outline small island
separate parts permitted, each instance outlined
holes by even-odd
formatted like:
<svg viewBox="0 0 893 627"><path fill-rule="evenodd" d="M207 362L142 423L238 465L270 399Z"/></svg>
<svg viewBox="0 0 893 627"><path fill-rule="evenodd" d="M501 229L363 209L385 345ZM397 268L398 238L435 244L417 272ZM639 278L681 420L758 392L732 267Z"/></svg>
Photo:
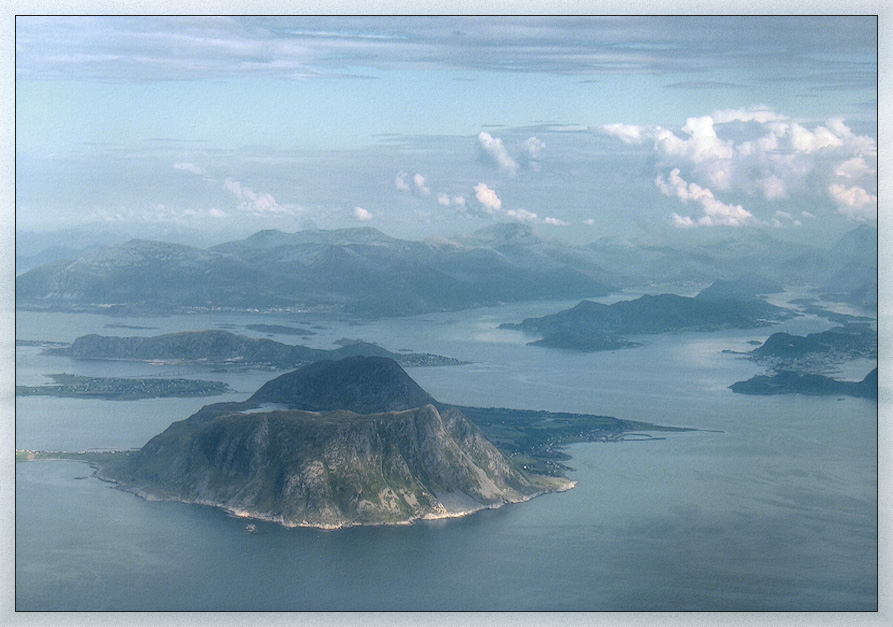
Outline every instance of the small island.
<svg viewBox="0 0 893 627"><path fill-rule="evenodd" d="M89 377L62 373L48 375L55 383L51 385L37 386L16 386L15 391L16 396L50 396L74 398L94 398L126 401L153 398L214 396L233 391L227 384L217 381L186 379Z"/></svg>

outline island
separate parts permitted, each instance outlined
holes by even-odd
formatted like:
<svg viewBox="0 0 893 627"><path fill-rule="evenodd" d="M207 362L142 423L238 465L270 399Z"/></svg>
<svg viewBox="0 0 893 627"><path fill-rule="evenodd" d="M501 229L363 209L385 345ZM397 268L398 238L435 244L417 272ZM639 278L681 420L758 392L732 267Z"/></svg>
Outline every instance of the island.
<svg viewBox="0 0 893 627"><path fill-rule="evenodd" d="M672 332L756 328L776 323L795 315L789 310L775 306L748 294L752 293L743 285L728 283L710 286L694 297L685 297L672 294L645 295L633 300L621 301L608 305L586 300L569 309L538 318L528 318L519 323L502 323L499 328L519 330L542 335L542 339L530 343L536 345L582 351L610 350L635 347L639 344L624 337L630 335L653 334Z"/></svg>
<svg viewBox="0 0 893 627"><path fill-rule="evenodd" d="M337 349L318 349L300 345L291 345L264 338L252 338L222 330L184 331L182 332L151 336L105 336L93 334L78 337L70 346L47 348L46 353L78 359L145 361L175 363L195 363L225 366L241 366L264 367L283 370L325 359L337 359L358 355L387 357L405 366L440 366L465 364L461 360L425 353L394 353L372 343L357 341L346 342Z"/></svg>
<svg viewBox="0 0 893 627"><path fill-rule="evenodd" d="M525 501L547 492L570 489L575 484L566 478L528 473L506 458L458 408L437 402L405 373L398 363L388 358L357 356L335 361L319 361L271 380L244 402L209 404L189 418L174 423L127 459L101 466L97 475L148 499L162 499L217 506L239 516L274 521L286 526L306 526L330 529L359 525L408 524L415 520L462 516L476 511Z"/></svg>
<svg viewBox="0 0 893 627"><path fill-rule="evenodd" d="M865 323L852 323L821 332L800 336L782 332L772 334L762 345L746 354L757 363L779 370L802 371L813 371L822 369L828 366L859 358L877 359L877 332Z"/></svg>
<svg viewBox="0 0 893 627"><path fill-rule="evenodd" d="M216 396L231 391L230 387L223 382L180 378L175 379L153 378L121 378L89 377L62 373L48 375L55 384L39 386L16 386L15 391L16 396L34 396L38 395L77 398L98 398L112 400L135 400L152 398Z"/></svg>
<svg viewBox="0 0 893 627"><path fill-rule="evenodd" d="M854 382L837 380L827 376L798 372L782 371L772 375L764 375L756 376L748 380L735 383L730 388L733 392L754 395L799 394L825 396L850 396L863 398L878 399L878 372L876 367L861 381Z"/></svg>

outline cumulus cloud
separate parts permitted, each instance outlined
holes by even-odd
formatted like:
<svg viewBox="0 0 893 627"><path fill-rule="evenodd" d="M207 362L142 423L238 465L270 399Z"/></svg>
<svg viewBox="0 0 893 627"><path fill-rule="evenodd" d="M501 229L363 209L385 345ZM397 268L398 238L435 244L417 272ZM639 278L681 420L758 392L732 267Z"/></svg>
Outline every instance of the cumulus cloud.
<svg viewBox="0 0 893 627"><path fill-rule="evenodd" d="M837 204L838 211L847 217L859 221L871 221L877 219L877 196L869 193L865 189L856 186L850 187L841 184L835 183L828 186L828 190L830 195Z"/></svg>
<svg viewBox="0 0 893 627"><path fill-rule="evenodd" d="M583 223L586 225L591 226L595 225L596 221L592 218L588 218L583 221Z"/></svg>
<svg viewBox="0 0 893 627"><path fill-rule="evenodd" d="M361 207L357 206L354 210L354 216L357 220L362 221L369 221L373 219L373 215L367 210Z"/></svg>
<svg viewBox="0 0 893 627"><path fill-rule="evenodd" d="M756 206L769 208L774 204L794 209L798 203L809 202L839 208L844 215L856 220L864 220L871 203L869 190L876 186L877 143L870 137L857 135L838 117L810 127L764 107L716 111L713 115L688 118L679 131L657 126L638 126L620 123L604 125L601 130L627 144L651 144L656 157L655 164L663 184L659 188L672 187L670 171L685 172L685 178L702 190L733 193L759 199ZM701 222L680 216L675 222L680 226L693 226ZM760 224L759 219L745 222ZM675 191L672 196L682 199Z"/></svg>
<svg viewBox="0 0 893 627"><path fill-rule="evenodd" d="M425 177L417 172L413 177L413 183L415 187L416 191L423 195L428 195L430 192L430 188L426 184Z"/></svg>
<svg viewBox="0 0 893 627"><path fill-rule="evenodd" d="M648 131L647 127L620 123L613 123L611 124L606 124L601 127L603 131L619 139L626 144L640 144L644 142Z"/></svg>
<svg viewBox="0 0 893 627"><path fill-rule="evenodd" d="M485 155L497 165L500 170L512 176L518 172L519 166L517 162L509 155L501 139L494 137L486 132L481 132L478 137L478 145Z"/></svg>
<svg viewBox="0 0 893 627"><path fill-rule="evenodd" d="M688 227L693 226L741 226L754 219L752 214L739 205L734 205L723 203L716 198L711 190L702 187L694 183L687 182L681 178L679 169L673 169L666 180L660 174L654 182L663 195L675 197L686 204L692 202L700 205L704 212L703 216L696 221L690 217L681 216L677 214L673 215L674 223L678 226Z"/></svg>
<svg viewBox="0 0 893 627"><path fill-rule="evenodd" d="M499 211L502 207L502 202L494 190L490 189L485 183L480 183L474 186L475 196L478 201L487 213L493 214Z"/></svg>
<svg viewBox="0 0 893 627"><path fill-rule="evenodd" d="M555 226L568 226L568 223L560 219L552 217L546 217L543 221L544 224Z"/></svg>
<svg viewBox="0 0 893 627"><path fill-rule="evenodd" d="M523 209L506 210L506 216L513 220L524 222L536 222L538 218L537 214Z"/></svg>
<svg viewBox="0 0 893 627"><path fill-rule="evenodd" d="M409 185L404 178L408 175L404 172L401 172L396 175L394 183L397 190L408 192L412 190Z"/></svg>
<svg viewBox="0 0 893 627"><path fill-rule="evenodd" d="M194 164L190 163L176 163L173 165L174 169L175 169L187 172L192 174L199 175L203 175L207 172L202 168Z"/></svg>
<svg viewBox="0 0 893 627"><path fill-rule="evenodd" d="M871 173L872 171L867 164L863 156L858 156L847 160L839 165L835 170L835 175L849 179L859 179Z"/></svg>
<svg viewBox="0 0 893 627"><path fill-rule="evenodd" d="M236 196L240 201L239 208L246 211L259 215L268 214L285 214L294 213L291 209L276 202L272 195L268 193L259 193L243 185L237 181L227 178L224 183L224 188Z"/></svg>
<svg viewBox="0 0 893 627"><path fill-rule="evenodd" d="M211 208L208 212L211 217L218 218L222 218L226 216L225 212L217 208Z"/></svg>

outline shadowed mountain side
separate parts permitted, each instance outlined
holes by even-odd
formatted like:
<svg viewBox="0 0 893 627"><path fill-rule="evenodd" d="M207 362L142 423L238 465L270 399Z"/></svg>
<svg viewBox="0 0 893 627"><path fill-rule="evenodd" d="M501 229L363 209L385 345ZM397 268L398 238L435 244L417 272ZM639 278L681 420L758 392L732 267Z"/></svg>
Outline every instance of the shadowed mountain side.
<svg viewBox="0 0 893 627"><path fill-rule="evenodd" d="M574 484L566 479L525 474L513 466L456 407L438 406L395 362L381 358L354 357L335 362L319 362L272 380L245 402L209 405L188 419L176 422L127 460L100 468L99 475L149 499L165 499L219 506L235 514L276 521L288 526L335 528L360 524L399 524L422 518L449 517L529 499L546 491L568 489Z"/></svg>

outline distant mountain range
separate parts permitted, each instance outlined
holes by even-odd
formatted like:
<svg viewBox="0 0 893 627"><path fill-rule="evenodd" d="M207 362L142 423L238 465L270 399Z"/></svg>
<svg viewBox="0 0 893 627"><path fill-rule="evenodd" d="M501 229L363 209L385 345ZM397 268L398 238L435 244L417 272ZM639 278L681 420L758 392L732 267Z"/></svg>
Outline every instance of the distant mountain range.
<svg viewBox="0 0 893 627"><path fill-rule="evenodd" d="M66 306L105 305L107 310L133 312L197 308L251 308L332 309L362 316L389 316L458 309L526 299L605 295L613 288L590 273L527 246L472 246L444 239L415 242L393 239L372 228L331 231L303 231L291 234L264 230L248 238L204 249L158 242L134 240L73 259L40 266L17 277L16 292L19 305Z"/></svg>
<svg viewBox="0 0 893 627"><path fill-rule="evenodd" d="M407 366L462 365L464 361L426 353L394 353L374 344L358 341L344 341L338 349L316 349L300 345L290 345L263 338L251 338L220 330L182 332L152 336L104 336L93 334L78 337L70 346L47 348L46 353L82 359L149 361L193 362L221 365L261 366L281 369L288 369L323 359L339 359L356 355L386 357Z"/></svg>
<svg viewBox="0 0 893 627"><path fill-rule="evenodd" d="M100 468L99 475L150 499L164 499L218 506L240 516L271 520L290 526L336 528L361 524L405 524L417 519L457 516L531 498L546 491L568 489L574 484L566 479L527 474L510 463L458 409L438 403L416 384L393 360L375 357L352 357L337 361L317 362L268 382L245 402L210 405L151 439L141 450L124 461Z"/></svg>
<svg viewBox="0 0 893 627"><path fill-rule="evenodd" d="M684 331L711 331L733 328L754 328L774 323L792 316L791 312L751 296L753 287L743 283L725 283L707 288L695 297L684 297L672 294L646 295L636 299L606 305L585 300L572 308L542 317L525 319L520 323L503 323L499 328L514 329L543 335L542 339L531 343L544 346L585 351L606 350L637 346L623 336Z"/></svg>
<svg viewBox="0 0 893 627"><path fill-rule="evenodd" d="M590 298L606 295L619 287L649 283L711 283L715 281L748 279L770 285L807 286L828 297L870 308L877 305L877 230L863 224L829 249L782 242L761 231L731 233L717 228L701 241L658 246L608 238L581 247L538 238L526 224L499 224L459 238L409 241L392 238L372 228L289 232L261 231L249 237L205 249L153 241L133 240L38 266L16 277L17 306L138 314L213 308L310 309L332 310L365 317L390 316L466 308L532 299Z"/></svg>

